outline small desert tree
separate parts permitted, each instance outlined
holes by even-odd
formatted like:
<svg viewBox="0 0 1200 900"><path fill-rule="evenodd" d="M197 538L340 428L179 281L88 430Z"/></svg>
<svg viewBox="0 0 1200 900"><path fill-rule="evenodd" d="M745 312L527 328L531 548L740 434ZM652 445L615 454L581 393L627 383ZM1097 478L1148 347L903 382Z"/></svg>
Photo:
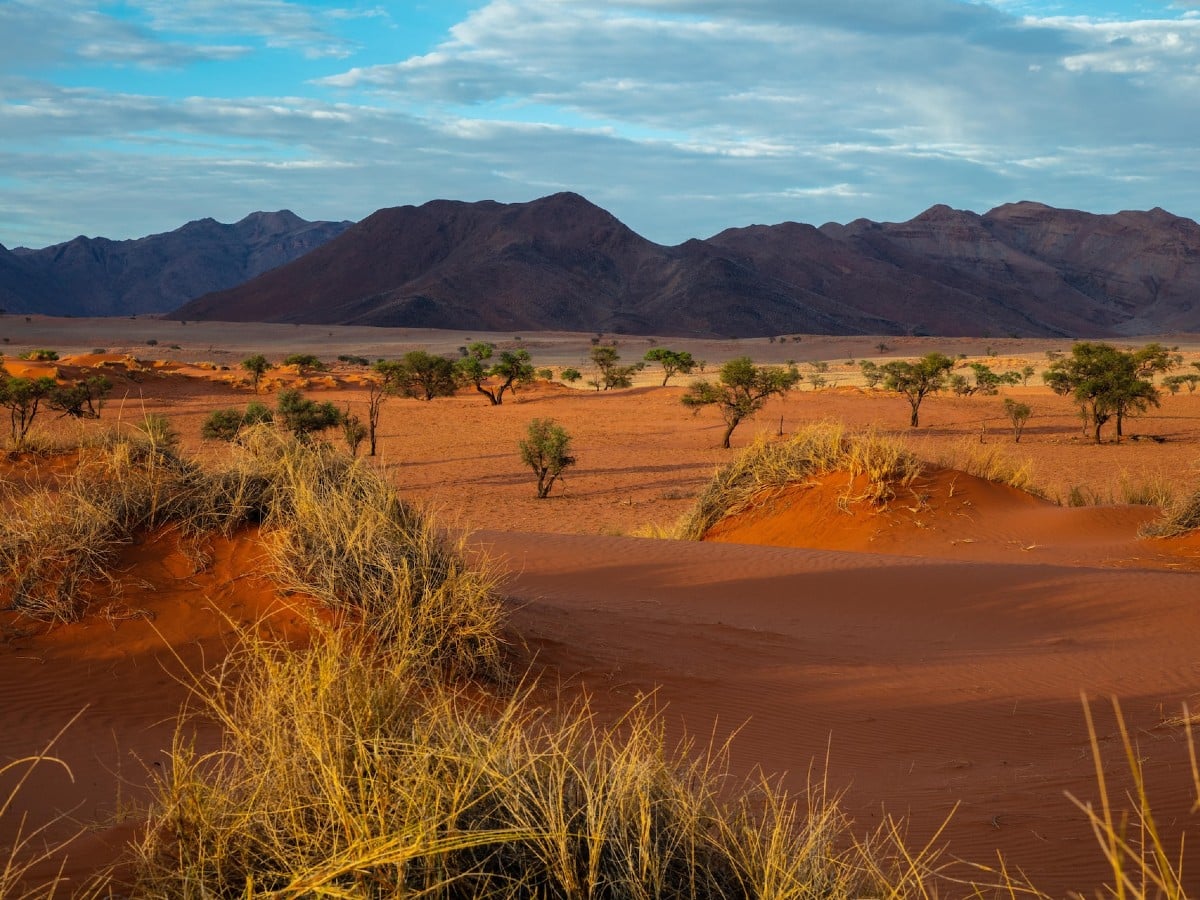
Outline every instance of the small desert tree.
<svg viewBox="0 0 1200 900"><path fill-rule="evenodd" d="M596 378L588 382L598 390L607 390L619 388L627 388L631 386L633 374L639 370L640 365L620 365L620 356L615 346L609 345L600 345L593 348L590 353L590 359L596 367L598 373Z"/></svg>
<svg viewBox="0 0 1200 900"><path fill-rule="evenodd" d="M1014 435L1014 443L1019 443L1025 425L1031 415L1032 411L1029 405L1015 401L1007 397L1004 401L1004 411L1012 426Z"/></svg>
<svg viewBox="0 0 1200 900"><path fill-rule="evenodd" d="M256 354L241 361L241 367L250 374L254 391L258 393L261 380L264 374L272 368L272 365L263 354Z"/></svg>
<svg viewBox="0 0 1200 900"><path fill-rule="evenodd" d="M421 349L407 352L399 361L378 361L374 368L383 376L389 392L423 400L430 401L436 397L453 395L458 387L458 375L454 362L449 358L432 354Z"/></svg>
<svg viewBox="0 0 1200 900"><path fill-rule="evenodd" d="M570 453L570 437L565 430L551 419L535 419L530 422L525 439L519 441L519 449L522 461L532 469L537 478L537 498L542 499L548 495L554 483L568 467L575 464L576 460Z"/></svg>
<svg viewBox="0 0 1200 900"><path fill-rule="evenodd" d="M20 377L0 377L0 407L8 408L10 415L11 439L13 444L19 447L23 445L41 404L56 389L56 383L53 378L43 377L32 379Z"/></svg>
<svg viewBox="0 0 1200 900"><path fill-rule="evenodd" d="M576 383L582 378L582 374L579 370L572 367L564 368L560 375L562 381L572 384Z"/></svg>
<svg viewBox="0 0 1200 900"><path fill-rule="evenodd" d="M829 370L829 362L822 360L808 362L809 370L807 374L807 379L814 391L818 390L825 386L829 383L826 375Z"/></svg>
<svg viewBox="0 0 1200 900"><path fill-rule="evenodd" d="M95 419L100 417L104 399L113 387L112 382L104 376L97 375L78 382L58 385L50 391L46 401L48 408L60 411L63 415L79 419L88 418Z"/></svg>
<svg viewBox="0 0 1200 900"><path fill-rule="evenodd" d="M661 364L664 372L662 386L666 386L670 378L678 374L691 374L696 367L696 363L691 353L687 351L677 351L660 347L654 347L645 354L644 361Z"/></svg>
<svg viewBox="0 0 1200 900"><path fill-rule="evenodd" d="M261 403L255 401L248 404L244 411L230 408L214 410L205 420L201 427L201 437L208 439L233 441L243 429L252 425L272 422L273 415L270 409Z"/></svg>
<svg viewBox="0 0 1200 900"><path fill-rule="evenodd" d="M367 431L368 451L370 456L375 456L377 451L377 435L383 402L387 395L386 382L372 378L368 383L367 412Z"/></svg>
<svg viewBox="0 0 1200 900"><path fill-rule="evenodd" d="M875 389L883 378L884 374L875 362L868 360L862 360L859 365L863 377L869 389Z"/></svg>
<svg viewBox="0 0 1200 900"><path fill-rule="evenodd" d="M341 425L343 438L352 457L356 457L359 447L368 435L368 428L357 415L351 414L347 405L347 410L343 413Z"/></svg>
<svg viewBox="0 0 1200 900"><path fill-rule="evenodd" d="M900 360L891 361L880 367L883 374L883 386L887 389L903 394L911 405L910 427L918 427L920 406L926 396L942 389L946 383L947 376L953 366L953 360L943 354L935 352L926 355L915 362Z"/></svg>
<svg viewBox="0 0 1200 900"><path fill-rule="evenodd" d="M456 367L461 378L473 385L476 391L487 397L492 405L502 405L504 393L518 384L527 384L533 381L536 375L528 350L502 351L495 362L491 362L496 346L488 342L474 342L467 347L467 354L456 362ZM497 384L486 384L490 379L497 379Z"/></svg>
<svg viewBox="0 0 1200 900"><path fill-rule="evenodd" d="M1043 375L1043 380L1056 394L1072 397L1079 407L1081 419L1092 427L1095 443L1101 443L1101 429L1113 417L1121 418L1146 410L1150 405L1159 406L1158 391L1148 379L1139 375L1139 362L1135 354L1124 352L1107 343L1093 342L1080 342L1073 347L1070 355L1055 360ZM1121 436L1118 430L1117 442Z"/></svg>
<svg viewBox="0 0 1200 900"><path fill-rule="evenodd" d="M729 361L722 366L716 383L701 381L693 382L688 391L681 399L684 404L695 409L710 405L718 406L727 427L721 444L725 448L729 448L731 435L741 421L752 416L763 407L770 397L784 395L798 383L800 375L795 366L783 367L755 366L749 358L742 356Z"/></svg>

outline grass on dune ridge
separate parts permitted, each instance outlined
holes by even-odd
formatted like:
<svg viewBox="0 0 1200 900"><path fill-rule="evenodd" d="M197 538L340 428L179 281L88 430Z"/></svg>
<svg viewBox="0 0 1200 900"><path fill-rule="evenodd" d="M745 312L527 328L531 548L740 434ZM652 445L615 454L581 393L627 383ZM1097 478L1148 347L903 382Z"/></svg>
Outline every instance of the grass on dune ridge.
<svg viewBox="0 0 1200 900"><path fill-rule="evenodd" d="M675 527L674 536L684 540L698 540L721 519L739 513L762 501L769 492L782 490L791 484L826 473L844 471L854 477L865 476L865 485L860 494L846 497L847 502L865 501L879 504L894 497L896 489L911 483L920 473L922 464L903 441L873 430L849 431L841 423L821 422L804 427L786 441L769 442L760 436L732 462L718 469L690 512Z"/></svg>
<svg viewBox="0 0 1200 900"><path fill-rule="evenodd" d="M210 533L230 533L246 524L261 526L274 578L286 589L309 595L330 607L349 612L385 641L412 644L429 663L461 674L499 674L501 606L495 590L499 574L483 562L468 563L460 549L414 506L403 501L374 469L320 443L302 441L267 426L248 430L219 468L206 468L180 456L161 422L145 428L107 431L80 447L77 468L57 490L38 490L13 497L0 526L0 600L26 616L45 621L73 621L86 613L88 597L102 592L121 547L153 529L176 528L200 566L204 563L203 538Z"/></svg>

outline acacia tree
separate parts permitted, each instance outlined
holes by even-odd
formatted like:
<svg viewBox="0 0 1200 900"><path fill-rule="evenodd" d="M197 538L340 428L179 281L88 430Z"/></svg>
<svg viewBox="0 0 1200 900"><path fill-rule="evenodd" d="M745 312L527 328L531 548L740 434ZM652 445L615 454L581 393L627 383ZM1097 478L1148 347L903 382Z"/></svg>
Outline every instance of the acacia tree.
<svg viewBox="0 0 1200 900"><path fill-rule="evenodd" d="M528 426L526 438L519 441L518 445L522 461L532 468L537 478L537 499L545 499L554 483L568 467L575 464L576 460L570 453L570 437L565 430L551 419L533 419Z"/></svg>
<svg viewBox="0 0 1200 900"><path fill-rule="evenodd" d="M453 395L458 387L458 377L454 362L446 357L434 355L422 350L415 350L407 353L398 361L378 361L374 367L384 378L389 391L404 396L429 401L436 397Z"/></svg>
<svg viewBox="0 0 1200 900"><path fill-rule="evenodd" d="M60 411L64 415L79 419L88 418L99 419L104 399L113 387L112 382L104 375L96 375L81 381L56 386L49 393L45 401L49 408Z"/></svg>
<svg viewBox="0 0 1200 900"><path fill-rule="evenodd" d="M632 375L640 369L642 365L619 365L620 357L615 347L611 345L594 346L590 353L590 358L598 371L598 376L588 382L597 390L608 390L616 388L627 388L632 386Z"/></svg>
<svg viewBox="0 0 1200 900"><path fill-rule="evenodd" d="M42 402L55 390L56 384L53 378L43 377L33 379L18 377L0 378L0 405L10 410L11 440L18 447L22 446Z"/></svg>
<svg viewBox="0 0 1200 900"><path fill-rule="evenodd" d="M1109 344L1097 342L1083 342L1075 344L1070 355L1055 360L1043 375L1044 382L1057 394L1072 397L1079 406L1081 416L1093 429L1095 443L1100 444L1103 425L1116 416L1123 418L1159 404L1158 391L1148 379L1139 375L1139 361L1137 354L1124 352ZM1117 443L1122 435L1118 432Z"/></svg>
<svg viewBox="0 0 1200 900"><path fill-rule="evenodd" d="M501 351L497 362L488 365L493 356L495 345L488 342L476 342L468 345L466 355L457 361L456 368L461 378L473 385L476 391L487 397L492 405L501 405L505 392L519 384L527 384L533 381L536 373L527 350ZM484 383L493 378L500 381L494 385Z"/></svg>
<svg viewBox="0 0 1200 900"><path fill-rule="evenodd" d="M678 374L691 374L697 364L689 351L676 351L665 348L656 347L649 350L645 355L645 361L657 363L662 366L664 373L662 386L666 386L670 378Z"/></svg>
<svg viewBox="0 0 1200 900"><path fill-rule="evenodd" d="M263 354L256 354L241 361L241 367L247 371L251 376L254 391L258 394L259 386L262 376L273 366Z"/></svg>
<svg viewBox="0 0 1200 900"><path fill-rule="evenodd" d="M1031 407L1007 397L1004 401L1004 410L1013 428L1014 438L1014 443L1019 443L1025 425L1032 413Z"/></svg>
<svg viewBox="0 0 1200 900"><path fill-rule="evenodd" d="M883 385L885 389L899 392L905 396L911 406L910 427L918 427L920 406L926 396L942 389L946 383L947 376L953 366L953 360L943 354L935 352L926 355L915 362L900 360L890 361L879 368L883 373Z"/></svg>
<svg viewBox="0 0 1200 900"><path fill-rule="evenodd" d="M755 366L749 357L744 356L730 360L721 367L717 383L702 381L693 382L681 400L684 404L697 410L703 406L714 405L718 407L727 426L722 442L723 448L729 448L731 435L741 421L752 416L763 407L771 396L783 396L799 382L800 374L795 366L783 367Z"/></svg>
<svg viewBox="0 0 1200 900"><path fill-rule="evenodd" d="M869 389L874 390L883 378L884 374L875 362L868 360L862 360L859 364L862 375Z"/></svg>

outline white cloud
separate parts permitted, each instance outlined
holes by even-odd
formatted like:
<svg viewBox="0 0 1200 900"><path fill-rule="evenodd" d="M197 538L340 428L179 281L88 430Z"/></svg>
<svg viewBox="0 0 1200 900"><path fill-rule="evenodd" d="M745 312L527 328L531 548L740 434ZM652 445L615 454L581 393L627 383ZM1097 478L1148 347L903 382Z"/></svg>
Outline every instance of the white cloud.
<svg viewBox="0 0 1200 900"><path fill-rule="evenodd" d="M0 150L11 178L0 186L1 207L33 209L71 184L81 198L69 214L102 223L137 198L147 210L132 216L125 233L172 227L187 217L219 214L204 204L240 204L225 215L312 202L308 215L357 218L380 206L446 197L524 201L548 190L577 189L655 240L678 241L749 221L905 218L936 202L980 210L1021 197L1096 211L1162 205L1192 216L1200 215L1200 18L1184 14L1138 21L1038 15L1027 2L1000 5L942 0L828 2L814 0L494 0L474 11L423 53L309 75L286 96L211 96L200 83L187 99L57 86L27 77L0 80ZM220 62L264 45L326 55L353 52L335 25L364 15L387 21L387 8L364 4L332 9L281 0L130 0L144 15L136 24L96 15L79 0L49 6L16 0L0 5L0 51L28 52L6 71L25 72L31 59L114 58L149 66L167 63L186 35L186 53ZM0 240L10 243L12 227L49 234L57 227L24 213L16 225L0 219Z"/></svg>

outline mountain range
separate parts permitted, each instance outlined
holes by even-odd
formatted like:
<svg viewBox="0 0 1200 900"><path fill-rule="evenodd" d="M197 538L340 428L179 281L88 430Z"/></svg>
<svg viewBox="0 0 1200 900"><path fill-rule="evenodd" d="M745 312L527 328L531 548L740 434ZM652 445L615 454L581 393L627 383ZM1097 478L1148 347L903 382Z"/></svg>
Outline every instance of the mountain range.
<svg viewBox="0 0 1200 900"><path fill-rule="evenodd" d="M132 240L117 241L80 236L71 241L35 250L20 247L10 251L0 246L0 306L10 312L59 315L102 316L168 312L201 295L238 285L271 269L298 258L343 232L352 222L307 222L288 210L255 213L234 224L221 224L210 218L193 221L173 231Z"/></svg>
<svg viewBox="0 0 1200 900"><path fill-rule="evenodd" d="M1113 337L1200 330L1200 224L1159 209L1102 215L1025 202L1004 205L981 215L937 205L906 222L751 225L669 247L651 242L578 194L561 193L524 203L433 201L422 205L382 209L357 223L305 223L289 213L257 213L231 227L202 219L167 235L118 243L83 239L37 251L0 252L0 302L11 310L56 311L39 304L49 285L75 315L171 309L174 318L424 327L507 332L561 330L689 336L757 336L797 333L923 334L1001 336ZM215 241L218 229L239 229L237 240ZM108 270L127 275L118 291ZM124 266L110 265L120 248Z"/></svg>

